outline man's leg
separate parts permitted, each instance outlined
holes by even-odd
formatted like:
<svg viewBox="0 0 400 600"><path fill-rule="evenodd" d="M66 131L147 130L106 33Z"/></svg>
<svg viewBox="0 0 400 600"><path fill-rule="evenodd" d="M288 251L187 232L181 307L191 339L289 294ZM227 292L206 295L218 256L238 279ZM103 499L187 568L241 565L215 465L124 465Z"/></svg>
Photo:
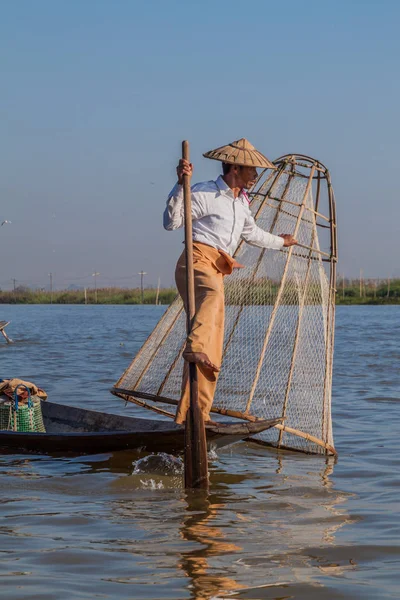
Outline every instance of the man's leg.
<svg viewBox="0 0 400 600"><path fill-rule="evenodd" d="M223 276L207 258L194 259L195 295L196 311L191 332L188 337L185 352L186 356L191 353L204 353L213 364L220 368L222 355L224 332L224 303ZM199 405L205 421L210 419L209 412L212 405L218 374L212 371L203 364L198 363L198 375ZM176 414L176 422L181 423L185 421L190 399L187 364L185 366L182 395ZM176 273L176 280L179 292L185 303L186 285L186 269L184 260L182 256L178 263Z"/></svg>

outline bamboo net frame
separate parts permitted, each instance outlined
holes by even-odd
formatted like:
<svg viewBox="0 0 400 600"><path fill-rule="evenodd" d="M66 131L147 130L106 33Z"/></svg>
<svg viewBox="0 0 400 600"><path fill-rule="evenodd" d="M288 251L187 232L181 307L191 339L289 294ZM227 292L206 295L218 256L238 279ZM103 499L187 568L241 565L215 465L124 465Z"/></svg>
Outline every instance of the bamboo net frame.
<svg viewBox="0 0 400 600"><path fill-rule="evenodd" d="M329 170L317 160L303 155L286 155L274 161L276 171L262 171L250 195L252 212L258 225L274 234L291 233L298 238L300 245L276 252L239 243L235 256L247 267L226 278L226 327L222 368L215 397L213 412L247 420L281 417L286 421L260 436L264 443L309 452L334 454L331 417L331 400L337 249L335 200ZM185 341L183 305L178 296L165 313L131 364L116 384L112 393L170 417L174 414L155 407L154 402L169 402L173 407L179 399L183 359L182 354Z"/></svg>

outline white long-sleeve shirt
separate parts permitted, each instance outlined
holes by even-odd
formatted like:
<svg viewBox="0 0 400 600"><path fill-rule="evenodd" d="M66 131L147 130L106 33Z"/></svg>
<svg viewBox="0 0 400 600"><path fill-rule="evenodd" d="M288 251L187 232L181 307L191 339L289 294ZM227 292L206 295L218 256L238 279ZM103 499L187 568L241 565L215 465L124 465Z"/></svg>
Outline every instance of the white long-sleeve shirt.
<svg viewBox="0 0 400 600"><path fill-rule="evenodd" d="M236 199L233 192L221 176L215 181L210 181L196 184L191 189L192 197L193 240L224 251L232 256L237 247L241 237L247 242L253 245L267 248L280 249L285 241L282 237L268 233L257 226L251 213L247 196L243 191ZM184 208L183 185L176 184L169 195L164 213L164 229L174 230L184 226Z"/></svg>

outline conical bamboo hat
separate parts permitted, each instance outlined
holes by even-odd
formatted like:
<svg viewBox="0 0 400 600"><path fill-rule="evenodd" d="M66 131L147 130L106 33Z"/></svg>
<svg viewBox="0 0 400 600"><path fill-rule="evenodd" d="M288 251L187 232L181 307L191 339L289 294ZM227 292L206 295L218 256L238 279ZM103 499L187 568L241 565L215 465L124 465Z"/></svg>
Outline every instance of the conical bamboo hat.
<svg viewBox="0 0 400 600"><path fill-rule="evenodd" d="M229 144L207 152L202 155L205 157L211 159L220 161L229 164L233 164L243 166L250 166L264 168L275 169L276 167L245 138L242 138Z"/></svg>

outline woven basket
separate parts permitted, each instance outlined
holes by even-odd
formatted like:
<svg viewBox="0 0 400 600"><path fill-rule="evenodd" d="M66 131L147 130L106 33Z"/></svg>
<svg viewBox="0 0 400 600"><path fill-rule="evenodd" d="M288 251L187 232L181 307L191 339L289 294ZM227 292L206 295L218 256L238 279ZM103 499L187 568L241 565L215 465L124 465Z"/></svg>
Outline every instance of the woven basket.
<svg viewBox="0 0 400 600"><path fill-rule="evenodd" d="M5 430L21 432L45 432L41 408L41 401L37 398L32 398L29 394L27 403L18 402L17 390L16 388L14 398L15 399L4 402L0 405L0 430Z"/></svg>

